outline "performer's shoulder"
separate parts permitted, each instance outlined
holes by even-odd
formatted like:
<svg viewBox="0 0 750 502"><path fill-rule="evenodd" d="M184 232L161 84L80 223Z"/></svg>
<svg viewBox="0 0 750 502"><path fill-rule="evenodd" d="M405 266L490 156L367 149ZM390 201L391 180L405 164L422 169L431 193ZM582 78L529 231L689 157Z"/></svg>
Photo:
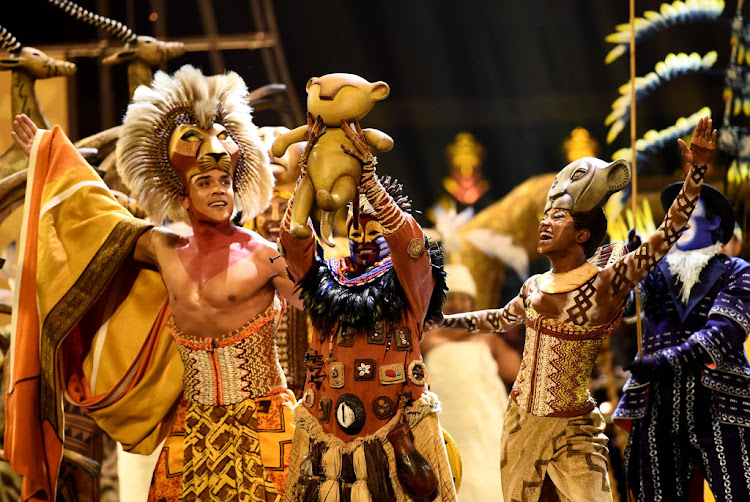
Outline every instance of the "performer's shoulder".
<svg viewBox="0 0 750 502"><path fill-rule="evenodd" d="M750 263L741 258L735 257L729 257L721 254L717 256L721 259L730 276L734 276L741 275L745 276L750 277Z"/></svg>

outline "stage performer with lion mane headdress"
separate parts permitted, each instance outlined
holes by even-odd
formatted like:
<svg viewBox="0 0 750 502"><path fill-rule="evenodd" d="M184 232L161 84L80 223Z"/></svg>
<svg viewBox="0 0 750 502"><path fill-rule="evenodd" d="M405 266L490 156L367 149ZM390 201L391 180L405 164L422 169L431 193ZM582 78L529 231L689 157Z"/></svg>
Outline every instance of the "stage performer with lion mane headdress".
<svg viewBox="0 0 750 502"><path fill-rule="evenodd" d="M117 148L118 171L154 224L167 220L187 222L193 231L185 236L135 218L122 208L60 130L39 131L27 117L17 116L15 140L31 155L20 258L22 271L13 311L13 350L5 447L13 469L24 475L23 499L50 500L55 496L57 474L63 451L62 396L88 411L100 426L129 451L149 454L166 438L150 493L151 500L280 500L283 496L293 428L291 408L294 403L276 355L274 332L285 298L301 307L284 267L275 246L253 232L234 225L231 220L239 212L241 222L252 218L270 203L273 177L246 100L247 87L236 73L208 77L186 65L171 76L158 71L151 87L139 87L127 112Z"/></svg>
<svg viewBox="0 0 750 502"><path fill-rule="evenodd" d="M551 494L566 500L612 501L607 466L607 451L604 420L588 390L589 378L602 342L618 325L631 290L651 271L680 237L698 200L706 171L713 158L716 145L716 131L712 131L712 121L706 117L699 120L689 148L679 139L683 162L690 165L688 176L658 229L635 250L626 254L614 250L602 268L589 262L605 235L607 220L601 207L612 193L625 187L630 178L629 167L623 159L609 163L593 158L578 159L558 173L549 191L544 215L539 226L538 251L550 259L553 268L544 274L532 276L524 283L519 294L503 308L445 316L444 327L501 333L526 320L526 337L521 367L511 393L502 433L501 473L504 501L534 501Z"/></svg>

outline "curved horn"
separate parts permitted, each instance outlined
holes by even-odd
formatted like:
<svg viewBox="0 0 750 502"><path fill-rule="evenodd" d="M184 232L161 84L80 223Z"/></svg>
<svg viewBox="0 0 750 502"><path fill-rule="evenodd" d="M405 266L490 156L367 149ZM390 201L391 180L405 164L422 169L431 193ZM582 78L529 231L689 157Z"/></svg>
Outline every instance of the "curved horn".
<svg viewBox="0 0 750 502"><path fill-rule="evenodd" d="M12 53L16 53L20 51L23 47L21 43L7 30L4 27L0 26L0 41L2 49L6 50Z"/></svg>
<svg viewBox="0 0 750 502"><path fill-rule="evenodd" d="M137 36L132 30L125 25L117 21L92 13L76 4L68 0L49 0L49 2L60 8L72 16L89 24L105 30L125 43L129 44L135 41Z"/></svg>

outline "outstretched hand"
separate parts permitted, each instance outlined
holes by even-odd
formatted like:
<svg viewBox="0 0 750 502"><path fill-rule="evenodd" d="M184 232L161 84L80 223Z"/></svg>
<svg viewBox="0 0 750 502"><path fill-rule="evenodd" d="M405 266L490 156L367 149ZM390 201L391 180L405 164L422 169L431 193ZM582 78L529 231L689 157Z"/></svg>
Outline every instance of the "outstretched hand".
<svg viewBox="0 0 750 502"><path fill-rule="evenodd" d="M20 146L27 156L30 153L34 138L38 129L35 123L25 114L15 116L13 123L14 131L11 132L11 135L16 144Z"/></svg>
<svg viewBox="0 0 750 502"><path fill-rule="evenodd" d="M354 145L355 149L350 148L346 145L340 145L343 151L361 162L364 170L374 171L374 167L377 163L376 157L372 155L370 146L360 125L357 119L352 122L354 129L346 122L342 120L341 128L347 137Z"/></svg>
<svg viewBox="0 0 750 502"><path fill-rule="evenodd" d="M689 148L682 139L678 139L678 141L684 161L697 166L703 166L710 165L715 155L717 140L717 131L712 128L712 120L707 117L700 118L694 131L690 146Z"/></svg>

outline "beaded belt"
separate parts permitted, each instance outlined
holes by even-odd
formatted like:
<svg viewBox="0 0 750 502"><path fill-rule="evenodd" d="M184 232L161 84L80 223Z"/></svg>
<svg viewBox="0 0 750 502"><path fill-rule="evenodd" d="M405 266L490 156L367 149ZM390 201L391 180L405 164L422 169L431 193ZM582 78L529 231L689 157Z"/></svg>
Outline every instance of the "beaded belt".
<svg viewBox="0 0 750 502"><path fill-rule="evenodd" d="M275 390L286 388L286 380L277 356L277 350L274 338L275 328L275 319L281 309L280 301L276 298L268 309L241 327L220 339L195 337L186 335L176 326L172 317L168 319L167 326L176 342L185 370L183 380L185 398L189 401L208 406L235 404L249 398L266 396Z"/></svg>

